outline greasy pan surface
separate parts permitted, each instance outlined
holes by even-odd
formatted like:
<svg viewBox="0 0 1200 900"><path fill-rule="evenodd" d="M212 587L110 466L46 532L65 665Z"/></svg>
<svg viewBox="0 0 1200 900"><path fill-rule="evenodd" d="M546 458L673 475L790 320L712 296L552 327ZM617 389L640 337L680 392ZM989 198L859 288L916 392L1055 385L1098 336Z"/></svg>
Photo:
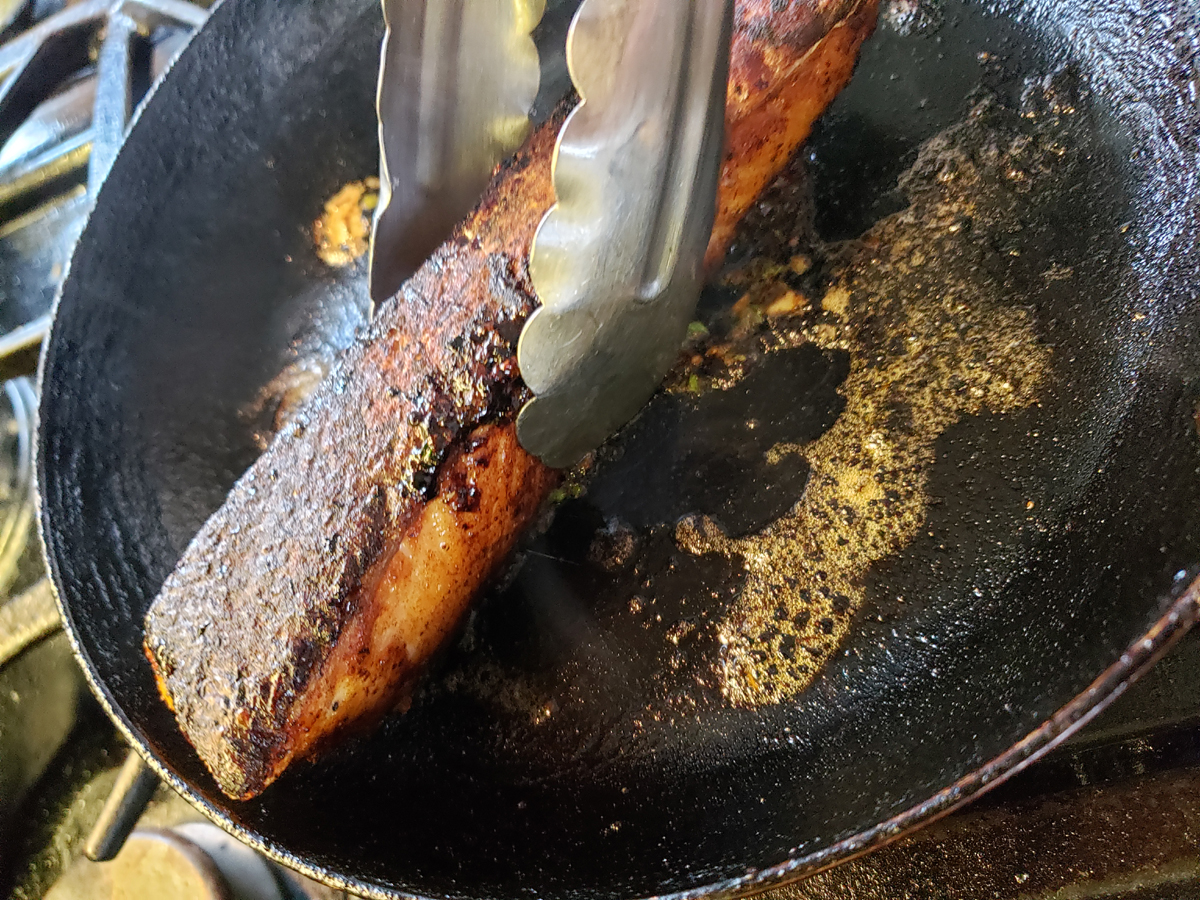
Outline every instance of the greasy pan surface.
<svg viewBox="0 0 1200 900"><path fill-rule="evenodd" d="M933 439L920 529L869 568L846 635L808 688L777 703L733 705L709 687L674 682L663 633L686 599L715 617L726 612L744 577L741 557L656 552L680 515L709 512L747 534L761 527L777 492L753 490L761 471L734 457L749 438L721 403L658 401L626 437L625 453L599 466L589 493L564 505L508 586L488 601L407 715L316 765L298 767L253 802L232 803L218 791L159 700L141 650L143 613L185 545L257 452L252 406L266 382L320 342L343 346L364 316L365 273L326 270L313 254L306 226L340 184L375 171L374 77L380 28L376 0L242 1L221 5L152 99L107 180L71 266L44 366L39 468L43 538L70 632L96 690L124 730L173 784L242 837L322 877L382 896L622 896L748 889L811 871L929 818L1003 775L1101 703L1195 614L1184 589L1200 560L1200 442L1197 438L1196 204L1192 48L1170 2L949 4L940 30L906 35L884 27L808 148L820 229L828 240L853 237L906 202L893 188L924 140L964 119L983 92L1018 110L1025 78L1074 64L1037 103L1072 107L1063 146L1068 185L1047 176L994 228L978 215L973 259L1001 300L1026 310L1046 368L1033 399L1003 414L986 409L954 418ZM811 442L830 430L845 408L851 350L808 347L745 382L748 402L774 441ZM648 566L663 575L654 595L667 622L636 616L628 576L596 564L588 549L614 516L632 530ZM806 472L796 469L781 490L798 500ZM1013 113L1006 141L1024 127Z"/></svg>

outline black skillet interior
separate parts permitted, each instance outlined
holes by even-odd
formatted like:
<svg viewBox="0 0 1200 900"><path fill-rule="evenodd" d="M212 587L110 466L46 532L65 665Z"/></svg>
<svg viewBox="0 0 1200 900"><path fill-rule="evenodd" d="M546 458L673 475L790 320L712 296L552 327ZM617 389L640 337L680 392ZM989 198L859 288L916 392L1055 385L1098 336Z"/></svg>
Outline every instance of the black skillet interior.
<svg viewBox="0 0 1200 900"><path fill-rule="evenodd" d="M488 601L411 712L319 764L296 768L256 801L234 804L218 792L158 698L140 648L143 612L192 534L257 452L246 410L266 383L317 339L343 345L363 318L364 271L332 272L313 256L307 227L337 186L375 171L374 77L380 28L376 0L236 1L221 5L149 103L103 188L64 288L44 371L39 470L46 549L73 635L106 706L177 785L267 850L364 890L467 897L644 895L699 888L826 848L922 801L1005 750L1087 686L1153 623L1200 555L1200 447L1195 434L1196 365L1194 77L1184 24L1122 0L944 5L940 27L877 33L854 79L805 150L815 189L818 225L829 239L850 237L904 204L894 185L921 142L964 117L983 89L1016 108L1025 78L1074 61L1087 135L1071 188L1023 201L1024 234L985 247L998 283L1032 306L1039 340L1052 349L1052 378L1036 404L1010 414L966 416L941 434L927 484L932 501L918 535L868 573L869 588L845 642L808 691L775 707L736 709L705 690L663 688L663 633L630 618L631 585L591 563L586 552L609 517L620 517L675 575L659 599L728 606L742 576L735 560L682 555L663 542L661 527L697 510L756 528L766 506L799 496L806 472L757 492L738 443L751 439L730 425L695 426L695 406L646 415L627 439L626 457L602 471L589 494L568 504L508 587ZM847 356L808 349L744 385L775 440L812 441L838 417ZM715 433L703 459L673 464ZM1055 265L1075 279L1042 278Z"/></svg>

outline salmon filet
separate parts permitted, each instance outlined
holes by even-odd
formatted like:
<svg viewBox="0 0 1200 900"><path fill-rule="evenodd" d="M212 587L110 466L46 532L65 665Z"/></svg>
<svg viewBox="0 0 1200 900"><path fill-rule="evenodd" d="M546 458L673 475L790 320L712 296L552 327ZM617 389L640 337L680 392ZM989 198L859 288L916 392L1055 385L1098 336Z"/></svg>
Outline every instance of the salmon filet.
<svg viewBox="0 0 1200 900"><path fill-rule="evenodd" d="M365 728L404 702L421 670L510 554L560 476L522 449L516 438L515 416L529 395L518 370L515 347L523 324L538 304L528 274L529 251L537 226L555 200L550 164L562 113L533 134L523 149L500 169L479 205L393 299L380 305L373 322L244 476L191 542L146 615L145 650L165 702L223 792L240 800L258 795L295 760L314 755L347 732ZM813 123L850 78L861 45L874 29L878 0L737 0L726 111L726 148L708 264L719 265L740 219L807 137Z"/></svg>

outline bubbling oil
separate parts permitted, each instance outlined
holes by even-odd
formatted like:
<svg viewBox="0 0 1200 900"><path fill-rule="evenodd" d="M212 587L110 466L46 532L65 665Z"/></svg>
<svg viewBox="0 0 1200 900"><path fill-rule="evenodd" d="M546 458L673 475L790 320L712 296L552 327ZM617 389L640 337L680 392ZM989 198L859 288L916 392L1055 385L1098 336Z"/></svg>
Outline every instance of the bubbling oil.
<svg viewBox="0 0 1200 900"><path fill-rule="evenodd" d="M743 559L746 576L742 593L719 627L721 658L717 665L722 693L733 705L752 706L780 702L806 689L844 641L865 598L866 576L871 566L899 552L921 532L931 500L927 487L939 437L964 417L982 413L1009 414L1037 403L1050 371L1051 349L1039 340L1036 318L984 264L967 264L983 252L1020 254L1018 248L981 250L978 231L1019 233L1018 208L1004 197L1039 190L1039 178L1052 174L1065 151L1053 123L1042 127L985 99L973 109L965 122L927 143L901 184L913 203L835 253L820 308L805 310L795 328L775 327L782 344L804 342L850 353L850 372L840 389L847 405L828 432L808 444L778 444L769 451L770 462L799 454L812 470L802 498L787 514L755 534L733 539L703 515L684 518L675 530L678 545L697 555L715 553ZM775 310L784 288L770 277L751 282L741 303L750 310ZM1073 273L1056 265L1043 276L1049 280L1070 279ZM1058 103L1051 109L1054 119L1075 113L1070 105ZM752 271L771 271L760 263Z"/></svg>
<svg viewBox="0 0 1200 900"><path fill-rule="evenodd" d="M648 410L567 481L557 511L504 592L481 610L438 690L497 704L538 729L553 729L565 748L589 734L600 745L662 741L715 707L753 708L786 702L807 689L842 650L870 596L888 604L905 602L902 589L871 578L928 531L940 439L969 417L1018 415L1052 396L1054 355L1037 312L1046 290L1072 297L1085 281L1048 249L1040 255L1024 244L1022 229L1046 196L1070 188L1087 162L1086 146L1077 143L1076 109L1052 83L1035 83L1028 108L1012 109L993 99L979 99L963 121L926 142L899 184L910 203L849 242L821 245L795 207L804 205L794 171L765 202L761 236L752 216L741 242L750 256L722 281L731 302L694 327L683 359ZM1021 490L994 500L1014 505L1003 518L1037 523ZM775 418L754 420L756 403ZM715 466L704 452L727 452ZM621 725L618 706L633 716ZM727 480L729 460L741 467Z"/></svg>

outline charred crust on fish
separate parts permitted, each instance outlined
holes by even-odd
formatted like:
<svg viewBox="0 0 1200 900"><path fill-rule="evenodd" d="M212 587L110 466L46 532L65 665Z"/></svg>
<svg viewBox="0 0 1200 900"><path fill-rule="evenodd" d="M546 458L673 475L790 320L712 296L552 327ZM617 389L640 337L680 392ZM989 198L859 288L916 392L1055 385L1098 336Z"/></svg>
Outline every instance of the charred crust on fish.
<svg viewBox="0 0 1200 900"><path fill-rule="evenodd" d="M238 799L259 794L294 761L311 756L405 703L425 664L457 629L471 601L498 571L560 477L524 451L516 440L515 414L529 397L516 365L516 344L523 324L537 304L526 267L536 227L554 200L549 160L566 105L499 171L478 207L391 301L381 304L367 333L348 350L193 539L146 615L145 649L161 694L222 791ZM850 76L859 46L873 29L877 0L738 0L726 116L728 147L708 263L723 257L737 222L807 134L812 122Z"/></svg>

